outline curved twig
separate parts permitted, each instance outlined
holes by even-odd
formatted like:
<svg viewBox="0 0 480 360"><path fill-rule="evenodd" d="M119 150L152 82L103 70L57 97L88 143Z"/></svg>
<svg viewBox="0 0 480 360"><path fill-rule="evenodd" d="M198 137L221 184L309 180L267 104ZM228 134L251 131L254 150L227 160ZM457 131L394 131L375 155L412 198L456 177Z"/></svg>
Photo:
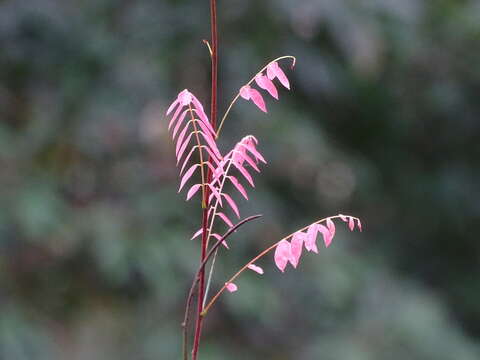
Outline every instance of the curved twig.
<svg viewBox="0 0 480 360"><path fill-rule="evenodd" d="M190 308L196 286L199 281L199 276L202 271L213 254L220 245L234 232L241 226L246 223L261 217L261 214L248 217L242 220L228 230L210 249L201 263L196 273L192 284L187 298L187 302L185 310L184 320L181 325L183 329L183 359L187 360L187 346L186 342L187 338L187 327L189 319Z"/></svg>

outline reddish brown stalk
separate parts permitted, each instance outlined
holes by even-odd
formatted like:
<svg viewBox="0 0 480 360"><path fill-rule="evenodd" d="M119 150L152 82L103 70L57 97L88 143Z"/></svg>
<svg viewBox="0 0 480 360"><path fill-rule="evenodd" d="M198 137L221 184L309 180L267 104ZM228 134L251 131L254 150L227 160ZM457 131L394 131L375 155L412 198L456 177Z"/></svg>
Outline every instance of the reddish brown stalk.
<svg viewBox="0 0 480 360"><path fill-rule="evenodd" d="M211 22L211 104L210 121L213 128L216 132L217 102L217 71L218 67L217 50L217 44L218 40L217 31L216 6L216 0L210 0ZM198 278L199 285L198 288L197 309L194 339L192 351L192 360L197 360L203 321L201 314L203 311L203 302L205 294L205 271L204 266L199 273ZM203 201L206 206L203 210L202 219L201 263L203 263L206 257L207 252L208 224L208 207L209 191L208 187L204 193L204 197ZM211 181L212 174L209 169L207 176L207 182Z"/></svg>
<svg viewBox="0 0 480 360"><path fill-rule="evenodd" d="M187 329L189 321L190 308L196 286L199 281L199 275L201 271L203 271L207 263L212 256L216 251L221 244L234 232L241 226L246 223L250 221L255 220L263 215L255 215L246 218L241 221L234 226L229 229L209 250L196 273L188 295L187 300L185 311L184 320L182 324L183 332L183 359L187 360L187 353L186 349L187 343Z"/></svg>

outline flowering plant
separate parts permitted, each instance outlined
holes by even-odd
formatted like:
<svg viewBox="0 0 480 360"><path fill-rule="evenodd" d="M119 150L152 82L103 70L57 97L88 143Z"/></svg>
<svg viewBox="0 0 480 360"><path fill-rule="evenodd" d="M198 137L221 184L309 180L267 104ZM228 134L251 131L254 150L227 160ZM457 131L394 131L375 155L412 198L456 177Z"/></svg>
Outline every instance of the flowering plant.
<svg viewBox="0 0 480 360"><path fill-rule="evenodd" d="M201 249L200 264L187 297L183 327L183 359L188 360L187 345L191 305L196 291L196 300L197 306L191 359L196 360L198 355L203 319L213 305L224 291L235 292L238 288L234 281L247 269L261 275L265 271L254 262L272 252L275 265L283 274L289 263L294 269L298 266L303 250L318 253L317 236L321 234L326 248L330 245L336 231L334 220L339 219L347 223L351 231L356 227L361 231L361 223L358 218L341 214L318 220L276 242L249 261L239 270L208 300L207 296L209 291L216 258L221 245L228 249L228 237L244 224L261 216L257 215L242 218L234 197L234 193L248 200L247 184L254 188L253 172L260 172L261 165L267 163L259 149L259 142L254 135L246 135L232 147L230 151L222 153L217 144L222 127L230 111L239 98L253 102L263 113L268 111L261 91L266 92L275 99L279 100L278 83L290 91L290 81L279 63L284 60L290 60L292 70L297 60L292 56L283 56L271 61L253 76L251 80L241 87L224 114L218 127L216 126L217 112L217 52L216 5L215 0L211 0L212 32L211 44L205 41L210 51L212 63L212 87L210 120L201 103L188 89L181 91L165 113L170 119L168 126L175 146L175 153L180 176L179 193L196 176L197 181L186 189L186 201L199 195L202 211L202 226L193 235L191 239L201 238ZM206 279L205 266L211 263L208 279ZM235 225L232 219L233 214L240 220ZM221 236L220 231L223 226L225 231Z"/></svg>

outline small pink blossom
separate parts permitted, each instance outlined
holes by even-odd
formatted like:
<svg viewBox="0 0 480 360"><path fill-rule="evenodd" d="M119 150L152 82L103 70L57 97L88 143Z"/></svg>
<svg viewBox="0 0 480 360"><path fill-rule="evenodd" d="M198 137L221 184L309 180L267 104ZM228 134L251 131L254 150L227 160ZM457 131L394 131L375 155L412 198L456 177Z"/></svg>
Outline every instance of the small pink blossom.
<svg viewBox="0 0 480 360"><path fill-rule="evenodd" d="M289 261L293 263L296 261L293 258L291 248L291 243L286 240L281 240L276 247L274 258L276 266L280 269L281 272L285 272L284 271Z"/></svg>
<svg viewBox="0 0 480 360"><path fill-rule="evenodd" d="M329 229L323 225L322 224L318 224L318 231L322 233L323 238L325 246L328 247L329 247L332 241L333 237L333 236Z"/></svg>
<svg viewBox="0 0 480 360"><path fill-rule="evenodd" d="M278 78L278 79L285 88L290 89L290 85L288 79L285 74L276 61L271 63L267 66L267 77L271 80L275 79L273 78Z"/></svg>
<svg viewBox="0 0 480 360"><path fill-rule="evenodd" d="M259 274L264 274L264 270L261 267L254 264L249 264L247 267L251 270L257 272Z"/></svg>
<svg viewBox="0 0 480 360"><path fill-rule="evenodd" d="M268 91L271 96L278 100L278 92L275 86L271 80L266 76L260 73L256 75L255 80L255 81L259 87L263 89Z"/></svg>
<svg viewBox="0 0 480 360"><path fill-rule="evenodd" d="M303 245L305 237L306 234L302 232L296 232L293 236L291 242L291 251L292 257L291 262L294 268L296 268L297 267L302 253Z"/></svg>
<svg viewBox="0 0 480 360"><path fill-rule="evenodd" d="M305 247L307 251L313 251L314 253L318 253L318 249L316 244L316 240L318 229L318 224L314 223L309 226L307 232L305 236Z"/></svg>
<svg viewBox="0 0 480 360"><path fill-rule="evenodd" d="M252 88L248 85L244 85L240 90L240 96L246 100L252 100L257 107L264 112L267 113L267 111L265 103L262 96L258 90Z"/></svg>
<svg viewBox="0 0 480 360"><path fill-rule="evenodd" d="M226 283L225 286L226 284L226 289L230 292L232 293L237 291L238 289L237 285L236 285L233 283Z"/></svg>

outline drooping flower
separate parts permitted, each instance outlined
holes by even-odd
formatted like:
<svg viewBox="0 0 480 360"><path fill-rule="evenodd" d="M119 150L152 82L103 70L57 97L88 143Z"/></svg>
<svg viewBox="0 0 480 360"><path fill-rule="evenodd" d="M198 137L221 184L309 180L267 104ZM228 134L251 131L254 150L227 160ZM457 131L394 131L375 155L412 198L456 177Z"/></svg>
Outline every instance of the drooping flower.
<svg viewBox="0 0 480 360"><path fill-rule="evenodd" d="M236 285L233 283L226 283L225 286L226 284L226 289L230 292L236 292L238 289L237 285Z"/></svg>
<svg viewBox="0 0 480 360"><path fill-rule="evenodd" d="M264 272L264 271L261 267L254 264L249 264L247 267L251 270L257 272L259 274L263 274Z"/></svg>
<svg viewBox="0 0 480 360"><path fill-rule="evenodd" d="M172 135L172 139L176 144L175 149L175 153L177 160L177 165L181 164L180 174L181 178L178 192L180 192L185 185L198 169L205 167L214 171L222 159L222 156L216 144L216 135L200 102L192 93L185 89L179 93L166 112L167 116L171 115L171 119L168 126L169 131L173 126ZM186 197L188 201L202 188L202 184L197 183L190 187ZM199 153L204 160L186 167L195 151ZM213 195L221 200L220 194L208 184L203 184L209 187ZM195 143L191 144L193 138Z"/></svg>
<svg viewBox="0 0 480 360"><path fill-rule="evenodd" d="M278 91L272 80L278 79L285 88L290 89L290 84L288 78L280 67L276 60L267 65L265 73L261 72L257 74L254 78L256 85L261 89L265 90L274 98L278 100ZM250 100L261 110L266 113L267 109L263 98L260 92L250 86L251 82L241 88L240 89L239 93L242 98L246 100Z"/></svg>
<svg viewBox="0 0 480 360"><path fill-rule="evenodd" d="M290 86L289 81L285 74L276 61L275 62L271 62L267 67L267 77L271 80L275 79L273 78L278 78L278 79L285 88L290 89Z"/></svg>
<svg viewBox="0 0 480 360"><path fill-rule="evenodd" d="M291 242L291 252L292 256L291 259L291 263L295 269L297 267L302 253L304 241L305 241L306 234L302 232L296 232L293 236Z"/></svg>
<svg viewBox="0 0 480 360"><path fill-rule="evenodd" d="M302 254L302 249L305 245L305 249L310 252L318 253L316 241L318 233L322 233L324 244L328 248L331 244L336 231L332 218L328 218L325 220L326 226L319 223L314 223L308 226L306 232L298 231L292 234L290 243L287 239L285 239L279 242L276 247L274 257L274 261L277 266L283 273L289 261L295 269L297 267ZM339 214L339 216L343 221L348 222L349 228L351 223L350 219L360 224L360 219ZM360 231L362 225L358 225Z"/></svg>
<svg viewBox="0 0 480 360"><path fill-rule="evenodd" d="M274 257L275 263L276 265L280 270L283 273L289 261L292 260L293 263L296 261L291 259L293 258L293 257L291 249L291 243L286 240L281 240L276 247Z"/></svg>
<svg viewBox="0 0 480 360"><path fill-rule="evenodd" d="M264 112L267 113L267 111L265 103L263 98L258 90L252 88L248 85L244 85L240 90L240 96L246 100L252 100L257 107Z"/></svg>

